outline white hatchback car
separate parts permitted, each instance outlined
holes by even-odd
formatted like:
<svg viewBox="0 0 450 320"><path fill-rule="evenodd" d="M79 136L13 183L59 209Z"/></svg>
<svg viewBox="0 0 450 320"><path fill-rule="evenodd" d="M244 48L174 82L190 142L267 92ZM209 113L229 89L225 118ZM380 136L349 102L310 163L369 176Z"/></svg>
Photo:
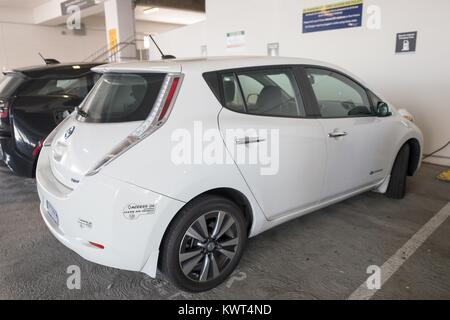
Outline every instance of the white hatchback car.
<svg viewBox="0 0 450 320"><path fill-rule="evenodd" d="M236 57L115 64L94 68L104 75L76 113L67 118L48 138L41 152L37 169L37 179L43 219L54 236L65 245L86 259L106 266L143 272L155 278L158 267L180 288L193 292L211 289L224 281L233 271L241 258L247 239L282 223L363 192L373 190L401 199L405 193L406 176L414 174L420 166L423 137L419 129L352 76L324 63L309 60L265 57L243 58Z"/></svg>

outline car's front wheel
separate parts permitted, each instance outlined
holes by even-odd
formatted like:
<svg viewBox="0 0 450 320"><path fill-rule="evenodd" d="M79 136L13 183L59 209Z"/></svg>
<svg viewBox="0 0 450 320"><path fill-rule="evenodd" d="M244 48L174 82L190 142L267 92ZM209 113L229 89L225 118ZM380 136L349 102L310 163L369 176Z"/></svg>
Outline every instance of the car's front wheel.
<svg viewBox="0 0 450 320"><path fill-rule="evenodd" d="M241 209L233 202L225 198L214 196L202 196L186 206L178 215L171 224L166 234L162 250L162 271L175 285L184 290L192 292L199 292L212 289L226 280L238 264L243 252L247 239L247 224Z"/></svg>
<svg viewBox="0 0 450 320"><path fill-rule="evenodd" d="M406 187L406 181L408 169L410 152L410 146L406 143L401 149L398 154L392 169L390 181L388 187L386 194L389 198L396 199L402 199L405 197Z"/></svg>

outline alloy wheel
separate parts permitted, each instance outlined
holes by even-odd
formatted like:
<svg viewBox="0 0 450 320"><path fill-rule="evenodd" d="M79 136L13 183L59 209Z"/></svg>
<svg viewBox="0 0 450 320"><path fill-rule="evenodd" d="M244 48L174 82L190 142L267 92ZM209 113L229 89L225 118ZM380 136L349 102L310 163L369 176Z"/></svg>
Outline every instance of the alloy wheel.
<svg viewBox="0 0 450 320"><path fill-rule="evenodd" d="M199 217L186 231L180 246L179 255L179 263L183 274L191 280L198 282L206 282L218 278L232 261L236 254L239 244L239 229L232 215L223 211L207 212Z"/></svg>

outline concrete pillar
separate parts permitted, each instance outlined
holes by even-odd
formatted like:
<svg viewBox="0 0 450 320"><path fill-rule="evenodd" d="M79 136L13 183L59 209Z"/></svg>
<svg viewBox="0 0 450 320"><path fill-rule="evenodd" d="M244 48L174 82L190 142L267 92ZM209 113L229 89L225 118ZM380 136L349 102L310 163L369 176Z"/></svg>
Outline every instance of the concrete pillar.
<svg viewBox="0 0 450 320"><path fill-rule="evenodd" d="M121 61L131 59L136 59L136 45L123 45L123 43L133 41L135 40L135 17L133 0L106 0L104 3L108 46L114 53L110 60L115 61Z"/></svg>

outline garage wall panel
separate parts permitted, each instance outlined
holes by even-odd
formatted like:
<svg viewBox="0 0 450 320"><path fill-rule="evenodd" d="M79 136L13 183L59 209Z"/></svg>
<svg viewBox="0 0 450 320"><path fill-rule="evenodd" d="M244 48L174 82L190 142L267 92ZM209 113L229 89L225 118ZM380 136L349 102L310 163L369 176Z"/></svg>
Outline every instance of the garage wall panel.
<svg viewBox="0 0 450 320"><path fill-rule="evenodd" d="M21 67L31 65L42 64L42 61L38 55L40 51L44 56L57 59L63 62L76 62L84 59L99 48L104 46L105 32L88 30L86 36L73 36L69 30L66 35L62 34L63 28L31 25L24 24L0 23L2 30L1 47L5 57L0 62L0 66L7 68Z"/></svg>
<svg viewBox="0 0 450 320"><path fill-rule="evenodd" d="M163 34L158 37L167 51L180 57L198 55L199 38L204 39L210 56L220 56L234 54L227 51L226 44L226 33L243 30L247 33L245 47L239 54L248 55L267 55L267 43L280 42L280 55L318 59L337 64L362 78L386 99L398 108L406 108L413 113L425 136L425 153L433 151L444 145L450 138L450 92L448 88L450 81L450 45L447 34L450 29L450 1L446 0L425 1L421 0L365 0L363 26L358 28L345 29L302 34L302 13L304 8L341 1L323 0L206 0L207 20L201 26L204 33L199 33L199 27L194 25ZM395 37L398 32L418 31L417 53L395 54ZM367 9L371 6L377 6L381 11L381 30L372 30L367 27L368 14ZM450 165L450 147L437 154L443 158L430 158L431 162Z"/></svg>

